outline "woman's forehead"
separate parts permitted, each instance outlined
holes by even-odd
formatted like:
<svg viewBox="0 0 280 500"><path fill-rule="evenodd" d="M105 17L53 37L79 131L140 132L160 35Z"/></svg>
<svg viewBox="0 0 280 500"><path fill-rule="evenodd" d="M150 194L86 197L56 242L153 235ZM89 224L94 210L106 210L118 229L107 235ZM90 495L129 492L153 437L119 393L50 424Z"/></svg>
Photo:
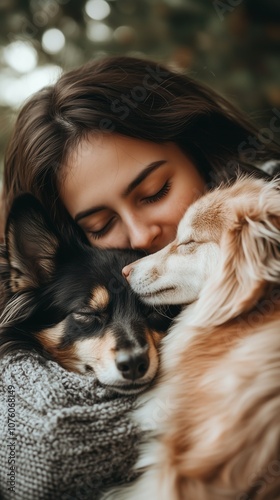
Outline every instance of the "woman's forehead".
<svg viewBox="0 0 280 500"><path fill-rule="evenodd" d="M99 165L103 162L109 159L114 160L114 163L119 163L123 160L125 160L124 166L126 166L126 162L130 160L140 165L145 165L146 159L150 160L150 155L154 155L167 153L170 147L172 148L176 147L174 143L164 143L160 144L149 141L118 134L101 133L99 134L92 134L81 141L69 159L67 165L70 169L89 159L91 161Z"/></svg>
<svg viewBox="0 0 280 500"><path fill-rule="evenodd" d="M115 134L102 134L99 136L94 135L82 141L76 150L72 155L64 169L63 181L59 189L61 197L67 209L72 216L77 206L82 207L87 204L86 202L87 192L91 199L96 198L97 201L102 200L107 192L120 194L141 171L154 162L167 161L175 154L174 149L175 145L171 143L159 144L132 138Z"/></svg>

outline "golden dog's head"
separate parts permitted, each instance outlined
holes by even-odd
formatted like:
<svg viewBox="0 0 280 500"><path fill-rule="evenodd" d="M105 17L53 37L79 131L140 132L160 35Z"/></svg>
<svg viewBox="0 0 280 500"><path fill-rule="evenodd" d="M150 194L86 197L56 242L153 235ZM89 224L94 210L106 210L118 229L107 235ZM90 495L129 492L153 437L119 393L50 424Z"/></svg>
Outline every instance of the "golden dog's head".
<svg viewBox="0 0 280 500"><path fill-rule="evenodd" d="M146 302L152 304L190 304L199 299L200 308L196 308L196 320L201 324L220 324L235 316L250 309L260 298L269 285L279 283L280 277L280 193L277 181L267 182L249 177L241 177L234 184L218 188L208 193L190 206L179 225L176 239L162 250L124 268L123 272L133 289Z"/></svg>

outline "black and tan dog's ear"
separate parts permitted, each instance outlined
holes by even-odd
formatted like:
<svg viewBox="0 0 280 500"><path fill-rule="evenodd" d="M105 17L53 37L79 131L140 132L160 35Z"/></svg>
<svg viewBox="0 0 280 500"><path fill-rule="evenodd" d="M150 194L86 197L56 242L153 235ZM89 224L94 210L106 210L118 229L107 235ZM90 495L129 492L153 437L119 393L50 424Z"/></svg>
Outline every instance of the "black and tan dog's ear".
<svg viewBox="0 0 280 500"><path fill-rule="evenodd" d="M12 205L7 221L5 233L7 249L7 253L10 267L10 285L13 293L35 287L49 280L54 270L55 260L55 256L59 245L59 241L51 222L40 203L32 194L23 194L16 198Z"/></svg>

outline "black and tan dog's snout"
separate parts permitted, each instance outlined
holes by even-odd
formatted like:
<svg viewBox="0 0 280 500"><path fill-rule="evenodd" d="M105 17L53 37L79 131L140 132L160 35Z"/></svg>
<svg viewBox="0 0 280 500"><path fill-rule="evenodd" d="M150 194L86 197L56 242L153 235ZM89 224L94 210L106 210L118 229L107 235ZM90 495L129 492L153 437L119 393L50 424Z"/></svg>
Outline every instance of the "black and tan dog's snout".
<svg viewBox="0 0 280 500"><path fill-rule="evenodd" d="M139 350L122 350L117 353L115 360L116 366L118 370L124 379L134 381L140 379L147 373L150 363L148 351L148 345L147 348L140 351Z"/></svg>

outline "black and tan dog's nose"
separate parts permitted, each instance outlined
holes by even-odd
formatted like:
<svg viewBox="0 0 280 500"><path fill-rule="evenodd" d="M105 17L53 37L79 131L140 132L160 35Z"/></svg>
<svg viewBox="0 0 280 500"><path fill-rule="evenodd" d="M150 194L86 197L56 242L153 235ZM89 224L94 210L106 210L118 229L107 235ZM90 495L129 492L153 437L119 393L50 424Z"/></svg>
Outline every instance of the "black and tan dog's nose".
<svg viewBox="0 0 280 500"><path fill-rule="evenodd" d="M149 367L150 362L149 360L149 356L146 350L139 353L131 352L127 352L121 351L117 354L115 362L117 367L119 371L125 379L130 380L137 380L145 375Z"/></svg>

